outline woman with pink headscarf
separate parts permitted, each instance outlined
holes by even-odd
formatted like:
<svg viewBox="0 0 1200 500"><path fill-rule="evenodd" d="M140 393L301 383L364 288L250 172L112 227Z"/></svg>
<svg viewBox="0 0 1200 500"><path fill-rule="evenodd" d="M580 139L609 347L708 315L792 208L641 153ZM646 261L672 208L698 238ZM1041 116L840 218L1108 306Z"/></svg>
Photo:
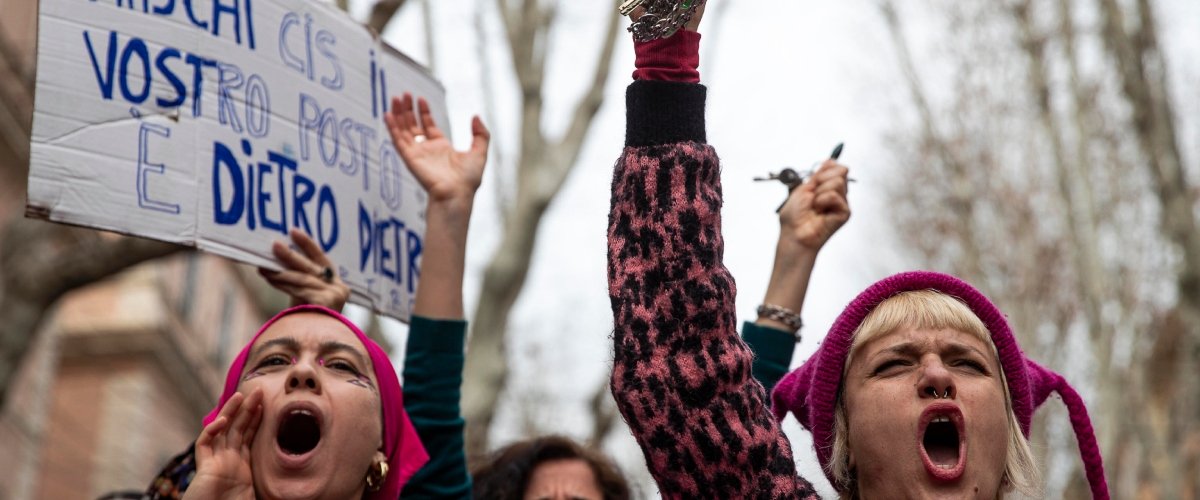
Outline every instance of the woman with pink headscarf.
<svg viewBox="0 0 1200 500"><path fill-rule="evenodd" d="M340 313L320 305L297 305L276 315L259 330L230 367L220 402L204 420L205 427L194 445L194 454L181 456L184 463L167 467L182 471L179 482L167 476L164 489L184 490L184 498L310 498L391 500L400 497L402 489L418 471L425 476L420 492L404 490L404 496L457 495L470 489L462 449L462 421L457 412L457 388L444 397L425 390L424 400L411 402L410 412L421 417L428 434L420 437L408 415L396 371L385 352ZM429 195L422 273L431 279L420 279L415 298L410 346L432 358L462 356L463 313L461 293L467 226L486 160L489 133L477 117L472 123L473 141L468 151L455 151L433 121L426 102L407 95L395 100L385 120L398 153ZM325 254L307 247L308 237L292 235L304 252L303 256L278 243L273 250L288 270L263 273L270 283L291 295L294 302L318 301L338 306L346 299L344 287L335 287ZM443 376L432 380L416 366L408 382L444 386ZM422 470L430 458L420 440L427 439L438 456ZM193 455L195 473L188 471Z"/></svg>

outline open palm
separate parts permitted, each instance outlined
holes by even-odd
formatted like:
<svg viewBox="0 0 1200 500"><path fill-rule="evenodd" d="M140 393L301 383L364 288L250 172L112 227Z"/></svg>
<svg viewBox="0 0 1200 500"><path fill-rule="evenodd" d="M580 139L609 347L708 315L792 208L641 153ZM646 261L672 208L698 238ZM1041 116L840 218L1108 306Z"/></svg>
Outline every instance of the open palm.
<svg viewBox="0 0 1200 500"><path fill-rule="evenodd" d="M471 197L481 184L483 172L487 157L490 134L478 116L472 119L472 145L467 151L456 151L434 121L428 104L423 98L419 99L415 111L411 94L405 93L402 98L393 98L391 109L385 116L385 123L397 151L417 180L429 194L433 201L446 201Z"/></svg>

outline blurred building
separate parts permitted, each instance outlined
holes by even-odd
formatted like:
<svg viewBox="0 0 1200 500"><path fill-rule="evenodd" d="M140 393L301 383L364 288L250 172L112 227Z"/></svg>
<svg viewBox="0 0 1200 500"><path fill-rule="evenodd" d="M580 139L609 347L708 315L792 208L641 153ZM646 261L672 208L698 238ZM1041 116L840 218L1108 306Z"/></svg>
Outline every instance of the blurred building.
<svg viewBox="0 0 1200 500"><path fill-rule="evenodd" d="M109 492L142 489L169 458L185 448L199 434L201 417L213 407L229 363L266 317L256 289L262 281L242 267L219 258L191 252L136 267L109 280L75 291L63 299L44 325L34 349L26 356L0 421L0 497L13 500L94 498Z"/></svg>

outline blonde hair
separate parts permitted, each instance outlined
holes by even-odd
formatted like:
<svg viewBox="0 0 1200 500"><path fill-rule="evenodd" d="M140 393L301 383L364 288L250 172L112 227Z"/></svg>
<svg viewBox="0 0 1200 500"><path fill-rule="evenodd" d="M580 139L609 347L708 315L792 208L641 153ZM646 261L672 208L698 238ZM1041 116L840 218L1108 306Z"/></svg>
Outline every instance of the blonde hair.
<svg viewBox="0 0 1200 500"><path fill-rule="evenodd" d="M866 342L906 327L917 329L953 329L976 336L988 345L993 359L998 362L998 355L990 333L982 321L961 300L934 290L919 290L900 293L885 300L872 310L854 332L842 376L844 381L851 360ZM1012 408L1012 400L1005 373L1000 369L1001 384L1004 394L1009 426L1003 485L999 497L1006 491L1015 490L1029 497L1041 497L1041 476L1028 442L1024 436ZM848 421L841 388L835 410L833 440L830 459L826 469L844 499L858 497L857 484L849 466Z"/></svg>

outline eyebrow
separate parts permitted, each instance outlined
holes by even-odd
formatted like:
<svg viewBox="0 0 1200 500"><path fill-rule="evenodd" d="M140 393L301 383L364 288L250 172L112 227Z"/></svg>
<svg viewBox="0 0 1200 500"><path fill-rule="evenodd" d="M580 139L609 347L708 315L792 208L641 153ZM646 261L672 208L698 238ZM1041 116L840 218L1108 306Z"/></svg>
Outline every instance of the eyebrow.
<svg viewBox="0 0 1200 500"><path fill-rule="evenodd" d="M905 342L887 348L872 356L872 360L884 354L897 354L907 356L919 356L921 353L921 349L916 343L910 342ZM983 352L972 346L958 342L948 341L944 350L944 354L952 356L973 353L986 360L989 359Z"/></svg>
<svg viewBox="0 0 1200 500"><path fill-rule="evenodd" d="M362 353L349 344L337 341L330 340L321 343L319 347L319 352L323 354L333 352L346 352L353 356L358 363L365 368L371 368L371 366L366 360ZM249 359L256 359L265 351L273 347L279 346L293 352L298 352L301 348L299 341L292 337L283 337L272 339L265 342L252 351Z"/></svg>
<svg viewBox="0 0 1200 500"><path fill-rule="evenodd" d="M907 356L918 356L921 350L915 343L909 342L904 342L884 349L872 356L872 360L884 354L897 354Z"/></svg>
<svg viewBox="0 0 1200 500"><path fill-rule="evenodd" d="M990 359L982 352L976 348L963 343L953 342L949 342L945 350L948 355L958 355L970 353L973 353L979 356L985 360Z"/></svg>
<svg viewBox="0 0 1200 500"><path fill-rule="evenodd" d="M272 347L281 346L293 352L300 350L300 344L294 337L282 337L267 341L252 351L249 359L257 359L262 353L264 351Z"/></svg>

